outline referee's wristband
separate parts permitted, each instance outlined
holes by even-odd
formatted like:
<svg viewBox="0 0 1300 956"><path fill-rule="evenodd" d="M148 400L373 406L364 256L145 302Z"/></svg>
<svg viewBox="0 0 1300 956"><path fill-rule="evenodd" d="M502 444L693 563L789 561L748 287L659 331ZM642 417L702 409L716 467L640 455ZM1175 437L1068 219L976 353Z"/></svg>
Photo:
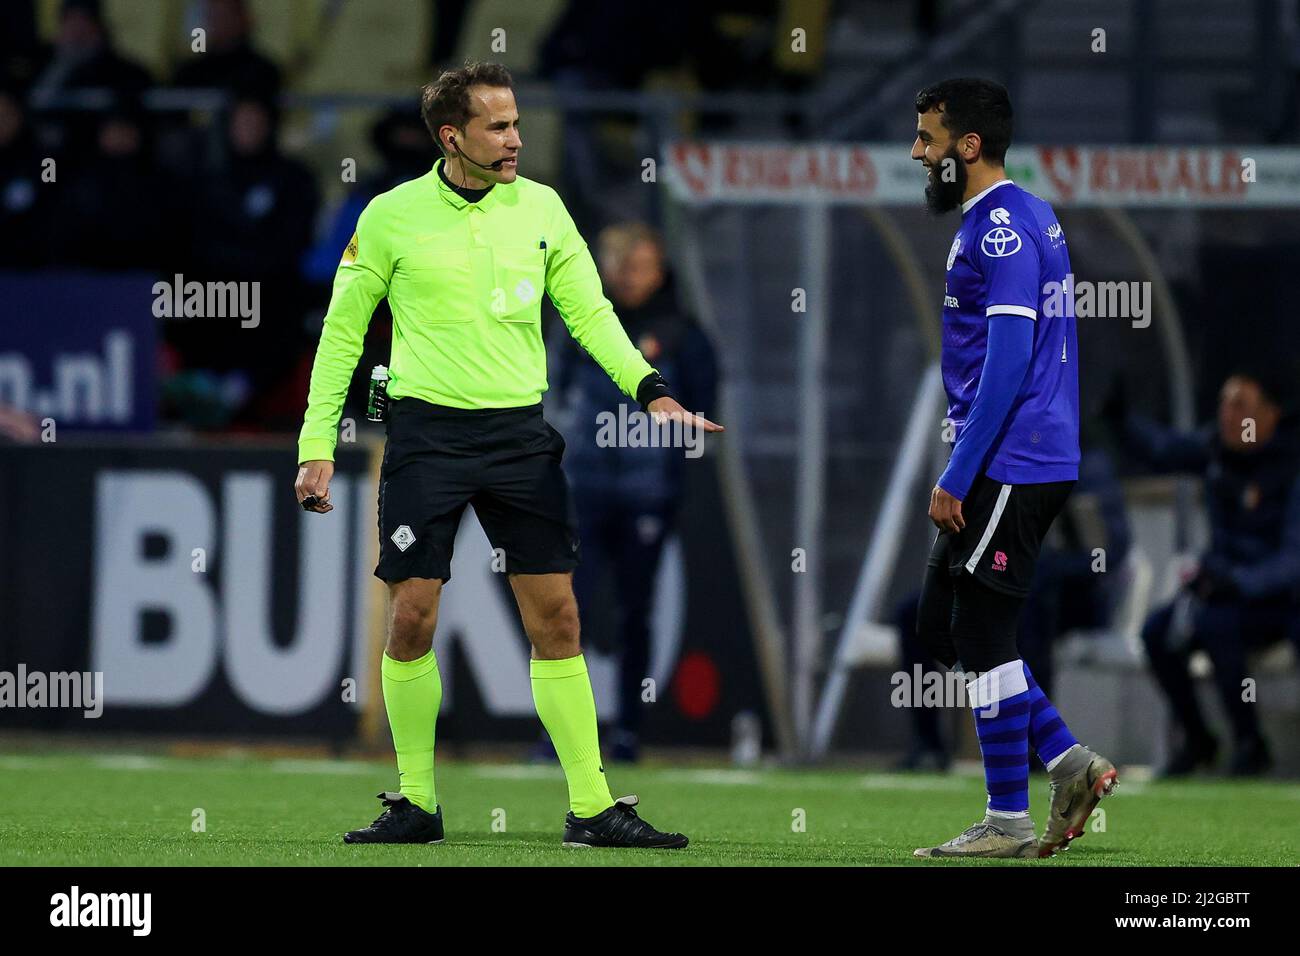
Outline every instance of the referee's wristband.
<svg viewBox="0 0 1300 956"><path fill-rule="evenodd" d="M636 400L641 406L643 410L648 411L648 404L660 398L671 398L672 394L663 378L656 372L650 372L640 383L637 389Z"/></svg>

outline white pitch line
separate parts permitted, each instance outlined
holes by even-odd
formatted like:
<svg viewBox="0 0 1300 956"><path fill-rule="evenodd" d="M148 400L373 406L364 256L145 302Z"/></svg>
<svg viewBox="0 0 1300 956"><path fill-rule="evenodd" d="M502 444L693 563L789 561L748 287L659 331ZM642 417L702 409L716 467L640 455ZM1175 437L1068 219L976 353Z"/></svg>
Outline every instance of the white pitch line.
<svg viewBox="0 0 1300 956"><path fill-rule="evenodd" d="M495 779L563 779L563 770L557 765L508 764L504 765L477 765L469 768L474 775Z"/></svg>
<svg viewBox="0 0 1300 956"><path fill-rule="evenodd" d="M860 786L865 789L872 790L939 791L961 791L969 789L969 781L949 776L933 775L867 774L860 779Z"/></svg>
<svg viewBox="0 0 1300 956"><path fill-rule="evenodd" d="M750 770L726 768L664 771L662 775L671 780L715 785L736 786L752 786L766 783L770 784L774 782L761 772Z"/></svg>
<svg viewBox="0 0 1300 956"><path fill-rule="evenodd" d="M167 761L154 757L130 754L111 754L93 757L91 762L96 766L107 769L135 771L173 769Z"/></svg>
<svg viewBox="0 0 1300 956"><path fill-rule="evenodd" d="M389 769L378 764L371 764L359 761L353 761L322 759L309 759L284 758L273 760L268 766L273 772L292 773L313 773L342 775L357 774L357 775L390 772Z"/></svg>

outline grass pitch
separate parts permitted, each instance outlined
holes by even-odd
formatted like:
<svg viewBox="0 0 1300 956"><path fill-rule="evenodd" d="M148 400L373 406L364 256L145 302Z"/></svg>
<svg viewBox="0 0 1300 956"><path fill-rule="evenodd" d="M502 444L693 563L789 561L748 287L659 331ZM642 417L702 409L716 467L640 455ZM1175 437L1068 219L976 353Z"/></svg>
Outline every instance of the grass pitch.
<svg viewBox="0 0 1300 956"><path fill-rule="evenodd" d="M924 861L911 858L912 847L947 840L981 816L984 799L982 777L896 774L841 770L753 770L610 766L613 793L639 793L643 815L658 827L686 832L693 842L685 851L579 850L559 846L567 794L560 770L552 766L442 762L438 768L438 798L444 809L448 840L440 846L344 846L342 832L369 823L381 809L373 794L394 785L395 773L388 764L348 760L204 759L89 753L0 756L0 790L4 821L0 828L0 865L141 866L289 865L293 866L918 865L1109 866L1294 865L1300 785L1276 781L1247 783L1213 780L1173 784L1126 781L1121 767L1121 786L1069 852L1049 861ZM1047 809L1047 779L1031 777L1034 818L1041 832Z"/></svg>

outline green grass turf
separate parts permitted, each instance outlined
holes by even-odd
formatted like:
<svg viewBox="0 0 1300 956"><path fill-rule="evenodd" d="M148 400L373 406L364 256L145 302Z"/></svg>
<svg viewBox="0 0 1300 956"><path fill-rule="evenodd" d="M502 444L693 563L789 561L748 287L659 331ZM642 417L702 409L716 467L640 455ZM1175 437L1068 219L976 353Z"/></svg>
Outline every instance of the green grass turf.
<svg viewBox="0 0 1300 956"><path fill-rule="evenodd" d="M912 847L950 838L981 815L984 791L979 776L892 775L843 770L676 769L668 767L610 767L615 794L640 793L644 817L661 828L683 830L693 841L686 851L565 850L559 844L567 793L557 767L443 762L438 769L438 788L447 827L447 841L440 846L352 847L340 843L341 832L370 822L381 807L372 795L394 783L387 764L344 760L194 759L102 754L0 755L0 865L818 865L1294 865L1300 786L1279 782L1125 783L1105 802L1105 833L1091 829L1069 852L1050 861L924 861L911 859ZM1046 817L1047 781L1039 774L1031 779L1034 816L1040 828ZM207 832L191 832L193 809L205 811ZM505 832L492 832L495 810L504 810ZM805 812L806 832L792 829L797 808Z"/></svg>

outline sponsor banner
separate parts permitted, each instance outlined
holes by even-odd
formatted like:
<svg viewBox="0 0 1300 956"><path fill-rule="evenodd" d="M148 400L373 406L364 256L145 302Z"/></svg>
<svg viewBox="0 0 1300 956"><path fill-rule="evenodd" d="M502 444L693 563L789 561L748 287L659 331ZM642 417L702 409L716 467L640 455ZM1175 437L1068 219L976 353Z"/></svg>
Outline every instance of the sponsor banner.
<svg viewBox="0 0 1300 956"><path fill-rule="evenodd" d="M0 673L23 677L10 708L0 695L0 727L191 734L287 736L347 740L372 727L385 739L377 669L382 645L384 586L372 575L377 555L374 464L368 451L339 446L329 515L306 514L293 499L294 448L78 446L61 441L50 445L0 447L0 608ZM650 661L640 685L646 742L720 746L730 743L733 717L746 712L768 727L753 649L712 462L706 458L690 469L680 529L668 544L657 579L646 581L655 594ZM443 590L435 643L444 680L443 739L465 741L530 740L541 734L531 695L529 652L509 583L470 508L457 537L452 579ZM615 614L582 636L602 720L616 717L620 636ZM35 674L50 685L87 674L94 694L67 695L66 707L28 687Z"/></svg>
<svg viewBox="0 0 1300 956"><path fill-rule="evenodd" d="M0 326L5 330L0 346L0 403L31 413L41 419L52 418L59 430L153 431L156 421L156 321L151 312L153 276L144 273L111 275L42 273L35 275L0 276Z"/></svg>
<svg viewBox="0 0 1300 956"><path fill-rule="evenodd" d="M0 551L0 671L11 673L91 673L102 682L102 712L88 720L81 707L0 708L0 725L80 732L120 731L180 734L273 734L343 740L355 735L371 685L368 620L374 552L374 499L367 452L340 447L330 495L336 509L323 521L298 507L291 488L296 469L293 448L165 448L152 445L85 447L60 441L54 444L0 448L0 519L5 545Z"/></svg>
<svg viewBox="0 0 1300 956"><path fill-rule="evenodd" d="M1010 178L1056 206L1245 207L1300 207L1300 148L1233 146L1208 148L1171 146L1018 146L1009 151L1006 167ZM855 205L921 205L926 176L919 163L911 159L907 144L802 144L735 142L674 142L666 148L665 178L677 199L688 202L752 203L769 201L810 201Z"/></svg>

